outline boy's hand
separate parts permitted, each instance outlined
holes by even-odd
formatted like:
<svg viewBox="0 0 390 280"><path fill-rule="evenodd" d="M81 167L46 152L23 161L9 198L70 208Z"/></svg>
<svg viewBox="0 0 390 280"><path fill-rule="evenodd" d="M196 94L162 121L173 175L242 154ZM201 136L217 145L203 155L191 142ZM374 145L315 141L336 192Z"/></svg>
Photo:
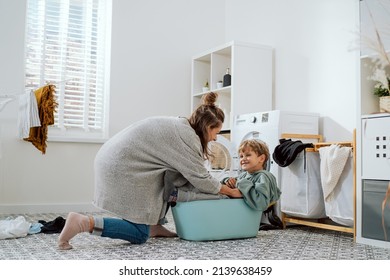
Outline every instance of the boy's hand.
<svg viewBox="0 0 390 280"><path fill-rule="evenodd" d="M222 194L226 195L233 198L238 198L242 197L242 194L238 188L231 188L226 185L222 185L219 193Z"/></svg>
<svg viewBox="0 0 390 280"><path fill-rule="evenodd" d="M231 192L229 196L233 198L239 198L243 197L242 193L241 192L238 188L233 188L235 189L231 189Z"/></svg>
<svg viewBox="0 0 390 280"><path fill-rule="evenodd" d="M232 177L228 179L225 183L228 187L233 189L236 188L236 179Z"/></svg>

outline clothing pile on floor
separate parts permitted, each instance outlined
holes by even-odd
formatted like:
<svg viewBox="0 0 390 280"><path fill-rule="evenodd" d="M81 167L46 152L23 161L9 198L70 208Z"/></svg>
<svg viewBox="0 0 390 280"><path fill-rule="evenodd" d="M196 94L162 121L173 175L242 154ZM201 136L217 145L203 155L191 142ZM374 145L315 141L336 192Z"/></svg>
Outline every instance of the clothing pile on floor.
<svg viewBox="0 0 390 280"><path fill-rule="evenodd" d="M39 220L35 223L31 223L26 221L25 217L19 216L15 218L9 217L4 220L0 220L0 239L18 238L33 234L42 233L48 234L59 233L61 232L65 224L66 220L62 217L58 217L52 221Z"/></svg>

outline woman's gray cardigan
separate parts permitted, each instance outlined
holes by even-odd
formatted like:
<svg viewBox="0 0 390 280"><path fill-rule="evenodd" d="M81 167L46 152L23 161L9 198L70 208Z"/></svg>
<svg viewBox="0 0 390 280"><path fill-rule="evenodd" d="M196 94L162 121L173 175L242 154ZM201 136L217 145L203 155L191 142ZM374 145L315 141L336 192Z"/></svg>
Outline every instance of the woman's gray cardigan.
<svg viewBox="0 0 390 280"><path fill-rule="evenodd" d="M193 186L202 192L215 194L219 192L221 185L218 180L212 177L204 165L200 140L186 118L176 117L153 117L135 123L115 135L105 143L97 153L94 164L95 172L95 190L94 205L117 215L121 218L137 223L154 225L158 223L160 219L164 217L168 198L170 193L174 187Z"/></svg>

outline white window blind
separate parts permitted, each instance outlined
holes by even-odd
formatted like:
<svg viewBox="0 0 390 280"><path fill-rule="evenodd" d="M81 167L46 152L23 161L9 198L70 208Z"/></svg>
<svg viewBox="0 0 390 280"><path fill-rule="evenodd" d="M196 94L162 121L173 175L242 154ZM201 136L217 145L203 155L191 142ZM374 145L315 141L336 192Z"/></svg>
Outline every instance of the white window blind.
<svg viewBox="0 0 390 280"><path fill-rule="evenodd" d="M111 0L27 0L25 55L26 61L25 72L26 88L37 89L49 82L56 86L56 98L59 105L55 114L55 124L49 128L49 140L68 141L102 141L108 136L108 111L110 60L111 30Z"/></svg>

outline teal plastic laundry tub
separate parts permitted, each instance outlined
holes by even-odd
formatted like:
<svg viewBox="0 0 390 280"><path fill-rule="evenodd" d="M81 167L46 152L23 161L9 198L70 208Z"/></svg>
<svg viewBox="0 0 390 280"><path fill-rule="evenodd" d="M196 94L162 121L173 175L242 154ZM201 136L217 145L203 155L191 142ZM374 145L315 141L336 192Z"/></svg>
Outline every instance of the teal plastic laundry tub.
<svg viewBox="0 0 390 280"><path fill-rule="evenodd" d="M257 211L249 207L243 199L222 199L220 200L202 200L187 202L179 202L172 208L172 212L177 234L182 239L194 241L206 241L217 240L236 239L256 237L258 232L262 214L262 211Z"/></svg>

